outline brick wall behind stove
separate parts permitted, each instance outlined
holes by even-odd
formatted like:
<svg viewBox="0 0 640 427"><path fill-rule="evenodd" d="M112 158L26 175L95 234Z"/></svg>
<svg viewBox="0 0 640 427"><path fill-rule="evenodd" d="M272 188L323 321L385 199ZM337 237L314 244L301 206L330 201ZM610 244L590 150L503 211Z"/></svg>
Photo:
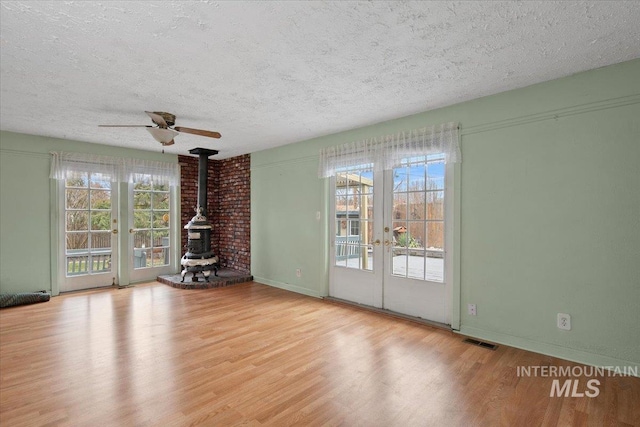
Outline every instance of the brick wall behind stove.
<svg viewBox="0 0 640 427"><path fill-rule="evenodd" d="M219 181L216 190L217 201L215 215L215 236L217 240L217 253L220 257L223 266L241 271L250 272L250 154L214 162L218 172L217 176Z"/></svg>
<svg viewBox="0 0 640 427"><path fill-rule="evenodd" d="M209 159L208 166L208 198L206 215L213 227L211 247L220 260L223 267L249 272L250 268L250 155L244 155L228 159L220 160ZM194 209L197 204L198 157L189 156L178 156L181 167L181 226L187 224L194 215ZM182 229L181 234L181 252L184 253L187 242L186 230Z"/></svg>

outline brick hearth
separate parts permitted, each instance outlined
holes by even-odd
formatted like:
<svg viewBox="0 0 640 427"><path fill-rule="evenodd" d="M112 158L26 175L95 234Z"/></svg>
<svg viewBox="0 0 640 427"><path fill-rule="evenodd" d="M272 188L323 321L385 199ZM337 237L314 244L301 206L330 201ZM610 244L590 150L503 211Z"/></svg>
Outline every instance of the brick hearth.
<svg viewBox="0 0 640 427"><path fill-rule="evenodd" d="M229 269L222 269L218 271L218 276L211 275L208 282L203 279L201 274L198 282L191 282L192 273L187 273L183 282L181 282L182 278L180 274L158 276L157 281L161 283L166 284L175 288L184 289L207 289L218 288L240 283L249 282L253 280L253 276L247 273L244 273Z"/></svg>

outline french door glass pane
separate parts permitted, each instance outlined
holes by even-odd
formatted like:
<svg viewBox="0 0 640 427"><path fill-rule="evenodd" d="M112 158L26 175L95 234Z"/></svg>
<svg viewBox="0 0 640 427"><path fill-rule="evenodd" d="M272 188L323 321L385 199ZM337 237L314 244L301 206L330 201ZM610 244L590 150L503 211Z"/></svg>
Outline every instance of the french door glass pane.
<svg viewBox="0 0 640 427"><path fill-rule="evenodd" d="M111 225L111 210L107 211L91 211L91 230L109 230Z"/></svg>
<svg viewBox="0 0 640 427"><path fill-rule="evenodd" d="M444 220L444 191L431 191L426 194L427 198L427 219L432 220Z"/></svg>
<svg viewBox="0 0 640 427"><path fill-rule="evenodd" d="M169 223L169 215L168 211L161 210L159 211L153 211L152 216L153 226L155 229L168 227Z"/></svg>
<svg viewBox="0 0 640 427"><path fill-rule="evenodd" d="M106 232L97 232L91 233L91 245L93 249L110 250L111 246L111 232L110 231Z"/></svg>
<svg viewBox="0 0 640 427"><path fill-rule="evenodd" d="M407 178L408 182L407 187L407 191L421 191L425 190L426 172L426 168L424 163L412 163L407 166Z"/></svg>
<svg viewBox="0 0 640 427"><path fill-rule="evenodd" d="M391 250L391 271L393 275L408 278L442 282L444 275L443 253L444 249L444 158L440 155L408 159L403 164L393 170L394 181L392 214L393 222L393 246Z"/></svg>
<svg viewBox="0 0 640 427"><path fill-rule="evenodd" d="M428 184L427 189L432 190L444 190L445 184L445 165L443 157L437 157L428 163L427 168L427 182Z"/></svg>
<svg viewBox="0 0 640 427"><path fill-rule="evenodd" d="M88 189L68 188L66 190L65 207L68 209L87 209L89 204Z"/></svg>
<svg viewBox="0 0 640 427"><path fill-rule="evenodd" d="M169 193L154 193L153 196L153 204L155 209L160 210L169 210Z"/></svg>
<svg viewBox="0 0 640 427"><path fill-rule="evenodd" d="M365 270L373 270L372 244L373 228L373 171L365 168L358 168L343 172L336 175L336 184L334 197L335 207L335 266Z"/></svg>
<svg viewBox="0 0 640 427"><path fill-rule="evenodd" d="M84 250L88 249L89 245L89 233L85 232L66 232L66 248L68 253L75 250Z"/></svg>
<svg viewBox="0 0 640 427"><path fill-rule="evenodd" d="M151 230L138 230L134 232L134 248L144 248L151 247Z"/></svg>
<svg viewBox="0 0 640 427"><path fill-rule="evenodd" d="M88 230L88 225L89 211L88 210L84 211L66 211L66 230L71 231Z"/></svg>
<svg viewBox="0 0 640 427"><path fill-rule="evenodd" d="M407 193L394 192L393 199L393 209L392 218L396 220L402 220L407 219L407 204L408 206L407 197Z"/></svg>
<svg viewBox="0 0 640 427"><path fill-rule="evenodd" d="M136 209L134 212L134 228L139 229L147 229L151 227L151 212L147 210Z"/></svg>
<svg viewBox="0 0 640 427"><path fill-rule="evenodd" d="M407 232L408 239L406 242L407 246L414 249L419 248L424 248L425 236L425 221L409 221L408 224L408 234Z"/></svg>
<svg viewBox="0 0 640 427"><path fill-rule="evenodd" d="M133 222L134 228L133 237L134 269L157 267L168 265L170 257L169 222L170 193L167 185L154 183L149 175L136 176L136 181L133 186L133 212L134 218Z"/></svg>
<svg viewBox="0 0 640 427"><path fill-rule="evenodd" d="M95 173L90 173L90 187L98 189L111 189L111 182L109 174Z"/></svg>
<svg viewBox="0 0 640 427"><path fill-rule="evenodd" d="M91 190L91 198L90 203L92 209L111 209L111 190Z"/></svg>
<svg viewBox="0 0 640 427"><path fill-rule="evenodd" d="M112 213L112 196L110 176L103 174L84 172L75 172L65 182L65 241L66 275L73 276L111 272L111 263L112 237L111 231Z"/></svg>

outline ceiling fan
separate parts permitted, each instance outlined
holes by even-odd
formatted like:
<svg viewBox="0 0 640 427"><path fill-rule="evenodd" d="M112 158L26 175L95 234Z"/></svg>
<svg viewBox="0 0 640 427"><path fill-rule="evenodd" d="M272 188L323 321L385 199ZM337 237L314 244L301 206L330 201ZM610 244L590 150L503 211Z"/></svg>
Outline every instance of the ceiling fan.
<svg viewBox="0 0 640 427"><path fill-rule="evenodd" d="M220 138L221 134L217 132L178 126L174 126L176 117L174 114L163 112L155 112L145 111L145 112L156 126L146 125L99 125L99 127L144 127L150 132L153 137L164 146L174 145L174 137L180 133L188 133L213 138Z"/></svg>

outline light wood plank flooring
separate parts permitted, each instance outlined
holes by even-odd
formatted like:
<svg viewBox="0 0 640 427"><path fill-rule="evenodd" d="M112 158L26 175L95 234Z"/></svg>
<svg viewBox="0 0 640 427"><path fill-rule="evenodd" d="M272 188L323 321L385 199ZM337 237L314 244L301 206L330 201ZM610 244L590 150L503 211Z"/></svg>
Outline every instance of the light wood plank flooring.
<svg viewBox="0 0 640 427"><path fill-rule="evenodd" d="M348 306L323 301L255 283L210 290L179 290L156 282L130 288L88 291L52 298L51 302L0 310L0 426L229 426L233 425L370 426L437 426L640 425L640 378L602 376L599 397L549 397L552 378L518 378L517 366L579 366L572 363L504 346L493 351L463 343L461 335Z"/></svg>

